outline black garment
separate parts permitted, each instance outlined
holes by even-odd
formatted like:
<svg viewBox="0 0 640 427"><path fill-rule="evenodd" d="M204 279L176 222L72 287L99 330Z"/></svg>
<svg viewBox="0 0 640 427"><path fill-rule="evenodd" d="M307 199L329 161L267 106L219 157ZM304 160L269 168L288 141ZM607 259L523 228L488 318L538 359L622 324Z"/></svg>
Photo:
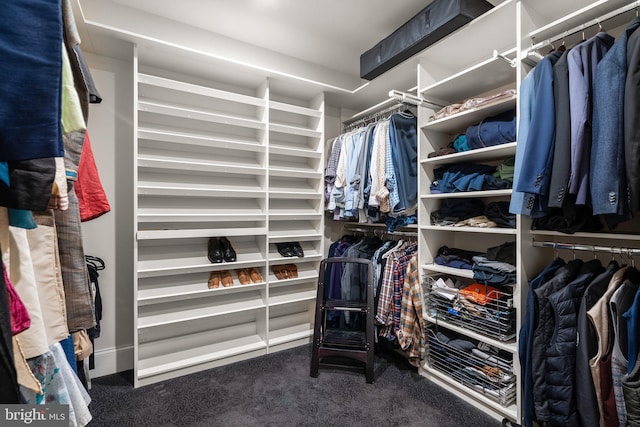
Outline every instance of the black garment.
<svg viewBox="0 0 640 427"><path fill-rule="evenodd" d="M624 110L624 135L626 174L630 200L629 207L632 214L640 210L640 98L640 31L635 31L628 37L627 46L627 61L628 67L625 87Z"/></svg>
<svg viewBox="0 0 640 427"><path fill-rule="evenodd" d="M0 403L7 404L11 404L20 403L17 379L17 374L15 369L13 352L11 323L7 288L4 275L0 275Z"/></svg>
<svg viewBox="0 0 640 427"><path fill-rule="evenodd" d="M489 248L487 250L486 258L492 261L497 261L507 263L512 265L516 265L516 244L514 240L510 242L506 242L498 246Z"/></svg>
<svg viewBox="0 0 640 427"><path fill-rule="evenodd" d="M617 262L611 261L604 272L597 276L586 289L582 298L578 314L577 325L578 344L576 350L576 380L575 385L576 407L581 427L599 427L599 409L592 376L588 360L597 354L598 346L596 331L587 317L587 313L604 294L608 287L610 281L614 274L620 267Z"/></svg>
<svg viewBox="0 0 640 427"><path fill-rule="evenodd" d="M530 356L533 387L533 395L535 414L534 419L538 421L548 421L548 405L546 393L546 374L547 368L545 364L545 351L553 333L553 315L550 304L548 302L548 297L554 292L560 289L576 278L584 264L582 260L578 259L570 262L566 265L559 268L552 279L538 288L534 291L538 304L537 308L538 316L535 328L533 334L531 357Z"/></svg>
<svg viewBox="0 0 640 427"><path fill-rule="evenodd" d="M38 159L8 162L10 187L5 183L0 181L0 206L12 208L36 211L41 211L46 210L51 196L51 192L55 175L55 158L43 158Z"/></svg>
<svg viewBox="0 0 640 427"><path fill-rule="evenodd" d="M456 222L483 215L485 212L485 206L481 199L474 198L462 199L450 198L452 199L443 199L439 210L431 213L431 222L435 225L440 225L443 221L452 222Z"/></svg>
<svg viewBox="0 0 640 427"><path fill-rule="evenodd" d="M436 258L436 263L442 265L449 265L452 261L456 261L464 263L469 265L469 270L474 263L473 257L477 255L483 255L482 253L455 248L450 248L446 246L441 246L438 250Z"/></svg>
<svg viewBox="0 0 640 427"><path fill-rule="evenodd" d="M587 285L598 275L605 270L597 259L586 263L577 278L570 283L549 296L549 303L555 316L552 320L554 327L553 334L545 353L546 378L546 388L544 392L546 396L548 404L549 422L551 426L574 426L579 425L575 399L575 361L577 338L577 316L582 296Z"/></svg>
<svg viewBox="0 0 640 427"><path fill-rule="evenodd" d="M498 227L509 228L516 228L516 215L509 212L509 202L489 202L486 207L484 214L488 219L495 222Z"/></svg>
<svg viewBox="0 0 640 427"><path fill-rule="evenodd" d="M549 209L548 215L544 217L534 219L532 225L532 229L537 230L546 230L557 231L569 234L572 234L578 231L593 232L598 231L603 228L597 217L593 216L590 206L576 206L574 196L566 196L562 209Z"/></svg>

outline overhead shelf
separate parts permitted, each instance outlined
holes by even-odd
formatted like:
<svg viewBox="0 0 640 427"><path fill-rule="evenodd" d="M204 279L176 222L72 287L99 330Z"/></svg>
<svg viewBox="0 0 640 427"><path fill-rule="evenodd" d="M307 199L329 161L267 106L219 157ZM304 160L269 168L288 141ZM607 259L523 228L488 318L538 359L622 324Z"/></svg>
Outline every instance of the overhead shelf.
<svg viewBox="0 0 640 427"><path fill-rule="evenodd" d="M516 86L516 68L500 57L493 57L483 61L449 77L425 88L420 92L428 99L432 98L449 102L450 103L456 103L505 86L510 85ZM501 55L508 55L515 56L515 48Z"/></svg>
<svg viewBox="0 0 640 427"><path fill-rule="evenodd" d="M322 136L322 132L306 128L284 124L274 123L270 123L269 126L270 131L288 134L301 136L315 138L319 138Z"/></svg>
<svg viewBox="0 0 640 427"><path fill-rule="evenodd" d="M517 142L511 142L504 144L498 145L472 150L434 157L422 160L421 163L425 165L437 165L458 163L465 162L480 162L501 159L515 155Z"/></svg>

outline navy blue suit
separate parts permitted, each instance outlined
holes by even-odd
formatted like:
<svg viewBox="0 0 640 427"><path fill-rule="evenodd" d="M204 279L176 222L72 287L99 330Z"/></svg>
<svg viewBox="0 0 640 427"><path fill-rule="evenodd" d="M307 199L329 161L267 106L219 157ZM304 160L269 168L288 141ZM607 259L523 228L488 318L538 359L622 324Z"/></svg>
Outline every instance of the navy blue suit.
<svg viewBox="0 0 640 427"><path fill-rule="evenodd" d="M624 108L624 129L626 170L627 182L630 192L630 208L632 215L640 209L640 98L640 30L629 35L627 46L627 72L625 89Z"/></svg>
<svg viewBox="0 0 640 427"><path fill-rule="evenodd" d="M590 179L589 183L594 214L607 214L607 221L611 227L624 220L628 212L626 176L620 172L625 169L623 115L627 69L627 44L628 38L640 25L640 19L636 18L629 25L612 47L597 65L594 84L593 121L593 133L590 164Z"/></svg>

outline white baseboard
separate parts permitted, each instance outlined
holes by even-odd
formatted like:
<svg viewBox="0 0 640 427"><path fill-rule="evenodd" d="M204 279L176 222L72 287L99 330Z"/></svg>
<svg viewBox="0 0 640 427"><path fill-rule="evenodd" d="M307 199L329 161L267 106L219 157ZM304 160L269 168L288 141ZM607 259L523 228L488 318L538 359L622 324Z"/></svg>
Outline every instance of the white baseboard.
<svg viewBox="0 0 640 427"><path fill-rule="evenodd" d="M89 371L91 378L97 378L103 376L109 375L124 371L133 369L133 345L121 347L97 350L95 353L95 369Z"/></svg>

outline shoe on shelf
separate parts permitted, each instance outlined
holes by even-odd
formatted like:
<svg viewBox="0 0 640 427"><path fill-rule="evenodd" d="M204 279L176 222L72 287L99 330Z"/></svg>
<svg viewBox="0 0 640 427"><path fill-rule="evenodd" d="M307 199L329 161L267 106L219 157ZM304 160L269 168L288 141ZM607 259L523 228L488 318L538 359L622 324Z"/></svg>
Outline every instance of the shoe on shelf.
<svg viewBox="0 0 640 427"><path fill-rule="evenodd" d="M208 282L208 288L210 289L214 289L219 288L221 281L221 276L220 272L216 271L212 271L210 274Z"/></svg>
<svg viewBox="0 0 640 427"><path fill-rule="evenodd" d="M247 270L245 269L237 269L236 272L237 275L241 285L251 284L250 276Z"/></svg>
<svg viewBox="0 0 640 427"><path fill-rule="evenodd" d="M298 257L304 257L304 252L299 242L294 242L290 243L290 246L294 255Z"/></svg>
<svg viewBox="0 0 640 427"><path fill-rule="evenodd" d="M215 237L211 237L208 241L208 258L211 263L222 263L224 259L223 250L222 252L221 244L219 239Z"/></svg>
<svg viewBox="0 0 640 427"><path fill-rule="evenodd" d="M229 287L234 285L233 278L230 271L226 270L222 270L224 271L220 271L221 277L221 282L223 287Z"/></svg>
<svg viewBox="0 0 640 427"><path fill-rule="evenodd" d="M271 266L272 273L273 272L277 279L282 280L286 279L288 278L287 274L286 269L283 265L275 265Z"/></svg>
<svg viewBox="0 0 640 427"><path fill-rule="evenodd" d="M224 261L229 262L236 262L237 258L236 252L235 251L231 245L230 241L225 237L222 237L218 240L220 240L220 245L223 255Z"/></svg>
<svg viewBox="0 0 640 427"><path fill-rule="evenodd" d="M247 271L252 282L255 283L259 283L264 281L263 277L259 271L255 268L248 268Z"/></svg>
<svg viewBox="0 0 640 427"><path fill-rule="evenodd" d="M290 243L277 243L275 244L279 253L284 257L291 257L295 256L295 255L292 248L291 249Z"/></svg>
<svg viewBox="0 0 640 427"><path fill-rule="evenodd" d="M285 268L287 276L287 278L291 279L292 278L297 278L298 276L297 266L294 264L285 264L283 267Z"/></svg>

